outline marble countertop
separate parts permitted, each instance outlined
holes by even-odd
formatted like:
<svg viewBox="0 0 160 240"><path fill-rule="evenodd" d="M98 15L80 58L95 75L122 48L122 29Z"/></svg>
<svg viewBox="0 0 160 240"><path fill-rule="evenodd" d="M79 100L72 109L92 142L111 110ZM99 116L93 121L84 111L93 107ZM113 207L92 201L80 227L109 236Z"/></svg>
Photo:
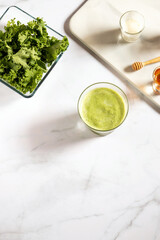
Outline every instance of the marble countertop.
<svg viewBox="0 0 160 240"><path fill-rule="evenodd" d="M136 94L133 90L127 86L83 48L68 36L70 45L58 63L34 96L27 100L0 83L0 107L1 111L0 124L0 240L106 240L160 240L160 148L159 139L160 135L159 114ZM104 137L100 137L86 129L81 122L77 113L77 101L82 90L91 84L100 81L108 81L116 84L124 90L128 96L130 107L128 117L122 126L110 135ZM11 0L0 0L0 15L4 12L9 5L17 5L33 16L42 16L48 25L65 35L64 24L68 18L83 1L77 0L59 0L55 1L49 0Z"/></svg>

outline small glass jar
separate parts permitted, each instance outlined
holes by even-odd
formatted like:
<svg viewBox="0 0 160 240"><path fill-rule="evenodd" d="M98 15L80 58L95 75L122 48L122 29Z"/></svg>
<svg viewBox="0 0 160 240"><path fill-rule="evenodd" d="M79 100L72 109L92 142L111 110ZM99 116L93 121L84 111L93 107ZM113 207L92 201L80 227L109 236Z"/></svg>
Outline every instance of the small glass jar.
<svg viewBox="0 0 160 240"><path fill-rule="evenodd" d="M144 28L145 24L144 18L143 15L136 11L127 11L121 16L120 21L121 34L123 39L128 42L133 42L137 40L140 36Z"/></svg>
<svg viewBox="0 0 160 240"><path fill-rule="evenodd" d="M153 79L153 84L152 84L154 92L157 94L160 94L160 66L158 67L156 67L153 72L153 77L152 75Z"/></svg>

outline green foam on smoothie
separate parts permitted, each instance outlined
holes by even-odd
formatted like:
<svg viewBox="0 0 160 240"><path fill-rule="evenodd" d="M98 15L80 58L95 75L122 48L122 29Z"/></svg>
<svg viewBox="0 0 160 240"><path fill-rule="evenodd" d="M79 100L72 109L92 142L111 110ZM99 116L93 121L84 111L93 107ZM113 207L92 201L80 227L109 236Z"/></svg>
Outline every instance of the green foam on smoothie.
<svg viewBox="0 0 160 240"><path fill-rule="evenodd" d="M125 116L125 105L123 100L121 96L115 91L111 89L107 88L96 88L87 93L84 97L81 104L81 116L85 123L92 128L103 131L112 129L120 125L123 120Z"/></svg>

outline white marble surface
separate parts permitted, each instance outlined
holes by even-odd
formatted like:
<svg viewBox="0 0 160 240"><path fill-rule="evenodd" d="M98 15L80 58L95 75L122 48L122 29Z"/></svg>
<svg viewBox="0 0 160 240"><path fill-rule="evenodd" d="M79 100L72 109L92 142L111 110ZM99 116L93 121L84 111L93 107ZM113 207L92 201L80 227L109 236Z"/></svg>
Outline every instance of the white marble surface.
<svg viewBox="0 0 160 240"><path fill-rule="evenodd" d="M26 99L13 92L5 86L0 83L0 107L1 111L0 124L0 240L105 240L160 240L160 146L159 141L160 135L159 114L154 110L92 56L69 37L70 47L42 85L33 98ZM129 99L130 109L128 117L123 125L113 133L105 137L99 137L83 127L78 117L76 106L79 95L86 86L97 81L109 81L118 85L125 91ZM35 16L43 16L49 26L64 34L64 24L69 15L83 2L79 0L59 0L55 1L47 0L0 1L0 14L9 6L15 4Z"/></svg>

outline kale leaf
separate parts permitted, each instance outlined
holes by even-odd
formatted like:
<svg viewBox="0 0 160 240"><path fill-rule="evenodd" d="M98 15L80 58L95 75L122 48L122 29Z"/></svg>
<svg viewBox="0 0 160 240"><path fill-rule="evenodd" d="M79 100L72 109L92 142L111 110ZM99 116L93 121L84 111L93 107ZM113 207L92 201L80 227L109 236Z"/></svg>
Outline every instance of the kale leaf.
<svg viewBox="0 0 160 240"><path fill-rule="evenodd" d="M69 44L68 40L65 35L62 40L56 38L48 35L46 25L42 18L37 18L34 20L29 22L25 25L18 21L16 23L15 18L10 20L4 28L4 32L0 30L0 78L4 80L11 85L24 94L28 92L33 92L39 82L42 78L43 74L47 71L47 67L49 66L56 60L60 53L64 52L67 48Z"/></svg>

